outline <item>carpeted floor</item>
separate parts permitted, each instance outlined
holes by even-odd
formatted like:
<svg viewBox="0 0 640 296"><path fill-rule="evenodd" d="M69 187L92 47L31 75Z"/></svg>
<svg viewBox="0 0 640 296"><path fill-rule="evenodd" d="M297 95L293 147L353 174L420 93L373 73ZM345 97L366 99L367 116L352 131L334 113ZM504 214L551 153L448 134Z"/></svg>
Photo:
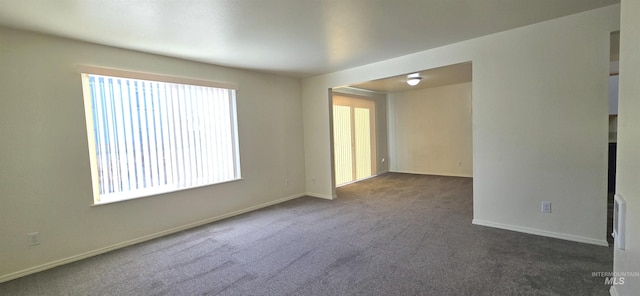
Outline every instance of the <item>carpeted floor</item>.
<svg viewBox="0 0 640 296"><path fill-rule="evenodd" d="M332 201L306 197L98 256L0 284L0 295L577 295L609 295L604 278L592 277L591 271L612 271L612 249L472 225L472 179L466 178L428 176L392 173L338 188L339 199Z"/></svg>

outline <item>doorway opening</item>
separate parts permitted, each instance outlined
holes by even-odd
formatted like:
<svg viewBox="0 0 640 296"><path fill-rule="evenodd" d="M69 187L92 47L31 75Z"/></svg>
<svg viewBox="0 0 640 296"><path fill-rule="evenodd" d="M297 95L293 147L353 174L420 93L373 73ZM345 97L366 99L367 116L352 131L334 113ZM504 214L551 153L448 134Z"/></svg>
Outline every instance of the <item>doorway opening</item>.
<svg viewBox="0 0 640 296"><path fill-rule="evenodd" d="M472 63L471 61L344 86L331 89L330 117L332 157L332 169L334 188L388 172L400 173L473 178L472 121ZM368 117L369 126L360 131L360 135L370 135L362 145L363 138L356 133L358 122L367 122ZM355 104L353 99L361 99L370 104ZM418 76L418 83L408 81ZM341 97L346 97L347 103L343 102Z"/></svg>
<svg viewBox="0 0 640 296"><path fill-rule="evenodd" d="M614 200L616 177L617 140L618 105L618 91L619 69L619 53L620 31L610 33L610 48L609 93L609 122L608 153L608 164L607 201L607 233L606 235L609 245L613 245L613 239L612 235L613 229L613 220Z"/></svg>

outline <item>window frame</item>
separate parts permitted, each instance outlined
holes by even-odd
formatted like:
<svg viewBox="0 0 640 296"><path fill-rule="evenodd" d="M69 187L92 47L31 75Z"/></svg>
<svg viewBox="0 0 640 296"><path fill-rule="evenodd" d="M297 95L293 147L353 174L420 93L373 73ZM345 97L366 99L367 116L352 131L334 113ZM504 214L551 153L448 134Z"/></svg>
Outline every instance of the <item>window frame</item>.
<svg viewBox="0 0 640 296"><path fill-rule="evenodd" d="M242 180L240 154L240 147L238 131L237 87L236 84L181 77L163 75L100 67L83 65L76 65L76 69L80 72L82 85L88 147L92 185L93 206L108 204L180 191L233 182ZM131 191L119 193L110 193L113 195L122 195L122 197L114 200L101 200L99 174L98 170L97 149L96 145L91 93L88 80L90 75L110 76L118 78L145 80L155 82L180 84L196 86L219 88L232 90L229 100L231 123L231 130L233 161L235 175L233 179L226 180L218 182L190 186L186 187L160 186L135 190L135 194L130 194Z"/></svg>

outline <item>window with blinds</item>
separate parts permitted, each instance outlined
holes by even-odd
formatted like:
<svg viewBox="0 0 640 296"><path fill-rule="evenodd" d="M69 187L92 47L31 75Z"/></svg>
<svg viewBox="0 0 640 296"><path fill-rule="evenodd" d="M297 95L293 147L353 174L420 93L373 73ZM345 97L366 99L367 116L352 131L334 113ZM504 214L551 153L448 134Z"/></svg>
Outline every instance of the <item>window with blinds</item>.
<svg viewBox="0 0 640 296"><path fill-rule="evenodd" d="M333 99L333 129L335 182L337 187L370 177L376 174L376 162L375 113L375 102L371 100L339 95L334 93L332 97Z"/></svg>
<svg viewBox="0 0 640 296"><path fill-rule="evenodd" d="M236 180L240 178L235 95L235 89L91 74L82 74L94 192L94 204L107 203Z"/></svg>

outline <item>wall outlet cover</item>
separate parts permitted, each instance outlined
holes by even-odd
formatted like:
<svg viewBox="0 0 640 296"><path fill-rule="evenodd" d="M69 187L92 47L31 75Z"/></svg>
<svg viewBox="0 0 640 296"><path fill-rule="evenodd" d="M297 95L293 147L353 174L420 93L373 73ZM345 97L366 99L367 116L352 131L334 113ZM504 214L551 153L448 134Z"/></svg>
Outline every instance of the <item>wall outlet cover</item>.
<svg viewBox="0 0 640 296"><path fill-rule="evenodd" d="M551 202L545 201L543 201L541 211L544 213L551 213Z"/></svg>

